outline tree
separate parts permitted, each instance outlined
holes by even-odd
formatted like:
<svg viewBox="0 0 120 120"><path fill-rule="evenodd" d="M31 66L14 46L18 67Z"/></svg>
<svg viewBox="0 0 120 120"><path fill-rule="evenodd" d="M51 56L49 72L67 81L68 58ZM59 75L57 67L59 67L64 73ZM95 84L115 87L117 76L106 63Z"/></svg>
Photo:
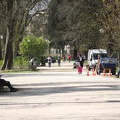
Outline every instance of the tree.
<svg viewBox="0 0 120 120"><path fill-rule="evenodd" d="M13 46L16 47L14 51L18 51L18 46L22 39L25 31L25 29L29 24L32 19L36 14L40 12L42 4L41 3L42 0L19 0L21 1L14 0L8 1L10 0L1 0L0 4L0 8L2 12L0 14L5 21L6 21L5 25L6 31L6 37L5 35L6 40L5 49L5 53L3 65L2 64L1 70L7 69L11 69L13 65L13 56L14 58L13 50ZM5 7L2 7L3 6Z"/></svg>
<svg viewBox="0 0 120 120"><path fill-rule="evenodd" d="M119 47L117 43L118 43L120 38L119 37L120 25L119 27L120 15L119 13L120 9L120 1L118 0L111 1L111 0L101 0L80 0L82 1L74 0L75 1L67 0L51 0L51 2L49 5L49 10L48 29L48 33L50 37L51 41L54 41L54 43L60 43L57 41L60 41L62 37L62 42L64 41L65 44L68 43L72 45L79 50L83 50L84 47L86 51L87 50L91 48L103 48L108 49L109 52L114 51L116 47L118 48ZM100 33L100 29L104 29L104 33Z"/></svg>
<svg viewBox="0 0 120 120"><path fill-rule="evenodd" d="M50 47L56 48L57 49L61 49L63 50L64 45L68 44L67 41L64 40L63 35L65 31L66 26L67 27L65 22L64 21L65 18L61 18L63 19L62 21L60 17L59 19L59 17L60 13L58 9L61 5L62 8L62 4L63 0L59 1L61 0L52 0L49 5L49 9L48 14L49 15L48 18L47 31L48 29L47 33L49 36L50 43Z"/></svg>
<svg viewBox="0 0 120 120"><path fill-rule="evenodd" d="M75 0L76 1L66 0L67 1L61 0L55 0L57 1L52 0L50 4L49 5L49 9L48 28L48 33L52 42L53 40L55 44L62 40L60 43L69 44L75 48L75 49L93 47L93 46L97 46L98 44L96 40L96 38L99 39L99 25L96 20L96 14L98 10L99 9L100 9L99 5L101 5L101 2L99 1L96 2L95 0L88 0L84 1L84 0L79 1Z"/></svg>
<svg viewBox="0 0 120 120"><path fill-rule="evenodd" d="M19 45L19 49L20 47L19 51L20 55L21 55L27 59L28 60L30 60L32 58L36 58L34 59L40 60L40 59L44 54L45 56L46 51L48 47L48 42L42 38L37 37L30 35L31 36L24 37L22 41Z"/></svg>
<svg viewBox="0 0 120 120"><path fill-rule="evenodd" d="M120 32L120 27L119 23L120 19L120 1L118 0L110 1L112 0L104 0L103 3L103 8L100 10L99 15L99 21L100 21L102 25L104 30L102 41L103 44L102 45L106 46L107 49L110 55L113 51L119 51L120 47L120 42L119 44L120 38L119 36Z"/></svg>

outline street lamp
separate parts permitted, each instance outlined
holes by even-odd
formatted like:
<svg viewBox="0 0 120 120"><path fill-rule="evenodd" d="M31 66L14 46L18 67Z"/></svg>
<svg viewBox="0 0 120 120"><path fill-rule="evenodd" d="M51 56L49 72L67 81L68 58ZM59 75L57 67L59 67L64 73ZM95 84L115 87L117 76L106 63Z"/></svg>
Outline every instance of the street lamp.
<svg viewBox="0 0 120 120"><path fill-rule="evenodd" d="M1 40L3 39L3 35L0 35L0 60L2 60L2 51Z"/></svg>
<svg viewBox="0 0 120 120"><path fill-rule="evenodd" d="M3 39L3 35L0 35L0 39L2 40Z"/></svg>
<svg viewBox="0 0 120 120"><path fill-rule="evenodd" d="M70 52L70 46L69 43L67 47L68 51L68 54L72 54Z"/></svg>
<svg viewBox="0 0 120 120"><path fill-rule="evenodd" d="M58 48L58 55L60 51Z"/></svg>
<svg viewBox="0 0 120 120"><path fill-rule="evenodd" d="M100 29L99 31L100 33L104 33L104 29Z"/></svg>

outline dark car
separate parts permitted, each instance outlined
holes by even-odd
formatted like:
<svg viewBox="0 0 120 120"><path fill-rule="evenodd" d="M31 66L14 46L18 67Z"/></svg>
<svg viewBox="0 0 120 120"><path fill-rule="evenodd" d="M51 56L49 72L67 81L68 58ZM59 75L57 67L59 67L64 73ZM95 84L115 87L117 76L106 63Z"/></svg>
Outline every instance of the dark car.
<svg viewBox="0 0 120 120"><path fill-rule="evenodd" d="M109 71L108 69L111 69L112 76L113 75L117 74L116 73L116 62L114 58L100 58L100 62L96 65L96 70L97 74L101 75L99 74L103 73L103 70L106 69L106 73L110 72Z"/></svg>

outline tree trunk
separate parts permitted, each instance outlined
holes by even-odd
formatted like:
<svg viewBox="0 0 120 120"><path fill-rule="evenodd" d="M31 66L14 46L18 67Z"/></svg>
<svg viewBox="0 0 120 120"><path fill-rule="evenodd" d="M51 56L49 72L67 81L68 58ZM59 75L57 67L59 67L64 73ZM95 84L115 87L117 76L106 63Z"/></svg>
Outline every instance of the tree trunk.
<svg viewBox="0 0 120 120"><path fill-rule="evenodd" d="M6 11L7 15L6 22L7 26L6 41L5 50L5 54L3 64L1 68L1 70L10 69L12 68L13 64L13 35L14 31L13 33L14 29L15 26L14 25L15 20L14 22L13 10L14 0L7 0L7 7Z"/></svg>
<svg viewBox="0 0 120 120"><path fill-rule="evenodd" d="M13 35L13 29L11 28L12 29L8 28L7 27L6 41L5 50L5 54L3 64L1 68L1 70L10 69L12 68L13 64L13 54L12 41L13 37L12 39ZM11 30L11 31L10 32L10 30Z"/></svg>
<svg viewBox="0 0 120 120"><path fill-rule="evenodd" d="M1 37L0 39L0 60L2 60L2 50L1 41Z"/></svg>
<svg viewBox="0 0 120 120"><path fill-rule="evenodd" d="M14 44L14 52L13 50L14 54L14 58L15 57L19 56L19 43L22 41L25 30L25 23L20 22L20 25L18 26L21 26L16 29L20 32L17 32L16 37L17 35L16 40L16 42ZM22 19L22 18L21 17L21 19Z"/></svg>

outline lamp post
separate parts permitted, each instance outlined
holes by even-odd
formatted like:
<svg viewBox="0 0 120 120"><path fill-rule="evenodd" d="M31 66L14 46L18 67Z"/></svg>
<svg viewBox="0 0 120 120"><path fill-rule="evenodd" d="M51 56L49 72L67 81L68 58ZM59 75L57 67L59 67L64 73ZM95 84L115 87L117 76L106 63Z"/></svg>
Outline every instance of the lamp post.
<svg viewBox="0 0 120 120"><path fill-rule="evenodd" d="M60 51L58 48L58 56Z"/></svg>
<svg viewBox="0 0 120 120"><path fill-rule="evenodd" d="M1 42L3 38L3 35L0 35L0 60L2 60L2 49Z"/></svg>
<svg viewBox="0 0 120 120"><path fill-rule="evenodd" d="M29 59L33 57L33 54L29 51L32 51L32 45L31 40L28 39L27 41L28 43L28 50L29 48L28 55Z"/></svg>
<svg viewBox="0 0 120 120"><path fill-rule="evenodd" d="M99 31L100 33L104 33L104 29L100 29Z"/></svg>

